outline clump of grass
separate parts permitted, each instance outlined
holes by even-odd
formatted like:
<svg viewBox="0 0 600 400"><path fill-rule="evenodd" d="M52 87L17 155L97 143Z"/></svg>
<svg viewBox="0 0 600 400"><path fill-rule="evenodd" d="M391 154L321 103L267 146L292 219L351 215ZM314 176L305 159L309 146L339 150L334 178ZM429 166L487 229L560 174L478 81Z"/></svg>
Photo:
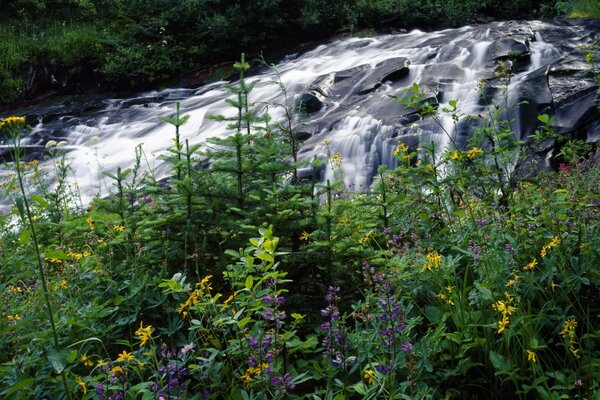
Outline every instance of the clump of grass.
<svg viewBox="0 0 600 400"><path fill-rule="evenodd" d="M591 18L600 19L600 3L595 0L574 0L572 6L572 11L569 15L569 17L574 18Z"/></svg>

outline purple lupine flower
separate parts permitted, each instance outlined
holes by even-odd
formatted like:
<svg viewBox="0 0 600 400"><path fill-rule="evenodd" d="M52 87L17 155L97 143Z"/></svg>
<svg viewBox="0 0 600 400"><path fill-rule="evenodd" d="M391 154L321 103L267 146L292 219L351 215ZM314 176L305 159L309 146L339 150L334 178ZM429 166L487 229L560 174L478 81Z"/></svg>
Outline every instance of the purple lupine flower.
<svg viewBox="0 0 600 400"><path fill-rule="evenodd" d="M99 400L106 400L107 398L105 392L104 387L102 384L98 383L96 386L95 391L96 389L96 394Z"/></svg>
<svg viewBox="0 0 600 400"><path fill-rule="evenodd" d="M413 346L408 340L401 345L401 351L406 352L408 352L412 350L413 348Z"/></svg>
<svg viewBox="0 0 600 400"><path fill-rule="evenodd" d="M474 263L476 264L479 262L480 258L481 251L481 247L475 243L471 241L470 240L468 248L472 255L474 259Z"/></svg>
<svg viewBox="0 0 600 400"><path fill-rule="evenodd" d="M387 235L391 233L391 228L389 227L384 227L383 232L383 233Z"/></svg>
<svg viewBox="0 0 600 400"><path fill-rule="evenodd" d="M258 348L258 342L256 338L252 336L249 336L247 340L249 346L254 349Z"/></svg>
<svg viewBox="0 0 600 400"><path fill-rule="evenodd" d="M477 219L475 222L478 227L482 227L487 225L488 223L489 222L485 219Z"/></svg>
<svg viewBox="0 0 600 400"><path fill-rule="evenodd" d="M381 363L376 365L375 368L378 373L385 375L391 375L393 368L392 362L390 360L390 362L383 364Z"/></svg>
<svg viewBox="0 0 600 400"><path fill-rule="evenodd" d="M258 365L258 361L256 357L254 355L250 355L248 358L248 366L250 367L254 367Z"/></svg>
<svg viewBox="0 0 600 400"><path fill-rule="evenodd" d="M516 250L512 247L510 243L506 243L505 246L505 251L511 255L515 255L516 254Z"/></svg>

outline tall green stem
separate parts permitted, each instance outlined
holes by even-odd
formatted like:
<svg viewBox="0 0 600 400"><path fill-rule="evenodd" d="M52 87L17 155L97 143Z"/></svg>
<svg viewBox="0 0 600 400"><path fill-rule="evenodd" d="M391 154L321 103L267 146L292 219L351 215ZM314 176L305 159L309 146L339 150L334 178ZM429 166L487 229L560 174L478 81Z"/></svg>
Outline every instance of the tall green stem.
<svg viewBox="0 0 600 400"><path fill-rule="evenodd" d="M46 278L42 262L41 254L39 248L39 244L35 227L33 220L29 202L26 195L25 190L20 162L20 137L17 135L14 142L14 159L16 172L25 212L32 236L39 274L42 285L45 300L54 341L55 348L57 352L60 350L58 336L54 319L53 310L47 285ZM69 399L71 398L64 371L60 372L65 391Z"/></svg>

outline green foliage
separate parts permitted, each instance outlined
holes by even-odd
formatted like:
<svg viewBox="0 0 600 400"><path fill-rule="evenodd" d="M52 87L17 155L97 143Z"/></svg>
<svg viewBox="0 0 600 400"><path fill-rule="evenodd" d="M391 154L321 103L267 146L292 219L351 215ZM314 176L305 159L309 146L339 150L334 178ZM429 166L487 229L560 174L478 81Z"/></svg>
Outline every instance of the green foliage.
<svg viewBox="0 0 600 400"><path fill-rule="evenodd" d="M572 3L569 15L569 17L574 18L591 18L600 19L600 6L597 1L589 0L573 0Z"/></svg>
<svg viewBox="0 0 600 400"><path fill-rule="evenodd" d="M514 0L497 3L478 0L456 1L358 0L303 0L299 1L267 0L247 0L235 2L224 0L138 0L132 1L110 0L43 0L29 1L9 1L4 7L0 23L0 86L4 95L0 101L7 104L51 90L70 92L100 88L105 89L142 88L167 82L188 73L234 57L242 46L255 55L264 50L275 50L329 36L343 30L386 28L440 27L457 26L482 20L535 17L542 11L548 15L564 11L563 2L542 1L543 10L538 10L539 2L528 0ZM591 6L578 1L575 10L589 10ZM593 11L584 11L591 16Z"/></svg>
<svg viewBox="0 0 600 400"><path fill-rule="evenodd" d="M112 193L83 209L69 179L69 168L61 152L62 143L49 142L50 172L35 162L22 162L16 141L13 171L1 184L3 196L13 204L6 215L0 214L0 300L4 307L0 320L0 396L8 399L67 398L156 397L160 391L183 398L233 399L358 398L418 399L433 398L591 398L600 388L598 373L600 232L599 155L566 140L556 161L562 163L559 170L523 180L515 179L526 145L535 149L536 142L556 139L550 115L539 115L540 127L529 144L517 140L507 119L509 71L500 70L500 104L488 104L487 117L475 119L462 114L458 100L440 108L428 103L418 85L395 97L419 116L440 122L443 115L457 123L469 119L473 139L462 149L454 144L442 151L433 143L414 149L399 141L393 152L398 168L380 167L373 187L363 193L353 193L343 184L343 158L328 147L328 158L311 163L314 169L327 162L335 179L321 183L298 178L295 110L289 106L283 86L281 103L268 106L252 99L253 83L244 78L249 65L243 57L235 66L241 78L238 84L228 86L234 117L211 116L229 126L231 136L195 146L181 139L178 129L189 120L177 106L172 115L159 118L173 127L174 138L164 158L170 173L159 183L151 170L144 170L145 152L138 146L131 166L106 175L113 185ZM0 120L0 130L13 136L26 128L24 118ZM284 108L287 119L277 123L268 117L268 107ZM46 179L50 173L57 178L52 185Z"/></svg>

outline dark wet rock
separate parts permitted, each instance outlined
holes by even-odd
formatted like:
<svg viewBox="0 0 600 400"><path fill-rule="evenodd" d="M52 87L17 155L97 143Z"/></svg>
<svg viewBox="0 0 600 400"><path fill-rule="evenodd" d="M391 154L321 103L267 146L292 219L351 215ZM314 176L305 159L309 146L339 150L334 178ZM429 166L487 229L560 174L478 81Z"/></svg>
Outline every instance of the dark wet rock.
<svg viewBox="0 0 600 400"><path fill-rule="evenodd" d="M597 84L587 65L578 60L562 59L550 66L548 76L548 84L553 100L555 117L553 125L559 134L575 131L591 123L599 117L598 103L600 96Z"/></svg>
<svg viewBox="0 0 600 400"><path fill-rule="evenodd" d="M383 82L390 81L394 82L407 76L409 72L409 67L410 61L405 58L392 58L394 59L389 59L376 64L357 90L357 94L365 94L373 91L379 87Z"/></svg>
<svg viewBox="0 0 600 400"><path fill-rule="evenodd" d="M311 84L306 92L300 95L297 101L297 105L302 111L310 114L319 111L326 102L331 90L335 77L334 72L329 74L325 75L318 78Z"/></svg>
<svg viewBox="0 0 600 400"><path fill-rule="evenodd" d="M540 114L548 114L552 112L553 97L548 84L547 68L540 68L526 76L516 88L512 94L515 103L520 104L516 112L522 139L526 137L534 131L538 124L537 119Z"/></svg>
<svg viewBox="0 0 600 400"><path fill-rule="evenodd" d="M487 60L497 60L509 58L517 58L525 54L528 54L529 52L528 46L523 42L512 38L502 38L504 39L495 40L490 46L487 51L486 56Z"/></svg>

